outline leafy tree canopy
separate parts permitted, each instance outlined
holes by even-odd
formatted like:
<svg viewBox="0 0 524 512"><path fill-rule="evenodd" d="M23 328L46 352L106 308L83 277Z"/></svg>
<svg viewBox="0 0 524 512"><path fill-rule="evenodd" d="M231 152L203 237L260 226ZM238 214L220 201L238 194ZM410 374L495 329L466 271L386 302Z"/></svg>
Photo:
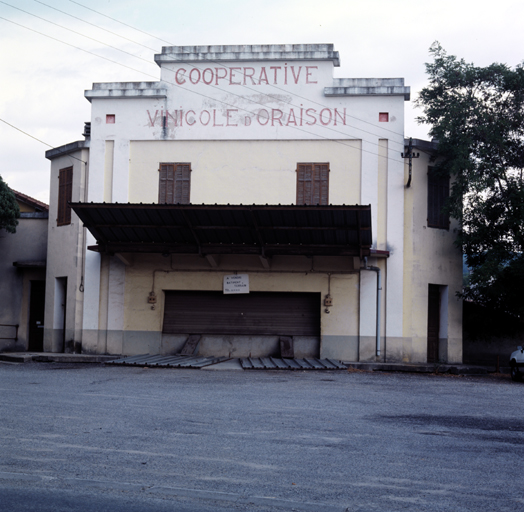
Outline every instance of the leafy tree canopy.
<svg viewBox="0 0 524 512"><path fill-rule="evenodd" d="M0 176L0 230L2 228L11 233L15 233L20 213L19 207L14 194Z"/></svg>
<svg viewBox="0 0 524 512"><path fill-rule="evenodd" d="M524 69L521 64L512 70L508 65L495 63L485 67L478 67L448 54L437 42L429 49L434 61L425 65L430 84L422 90L416 104L424 111L417 121L431 125L430 134L439 142L435 158L435 171L452 175L452 185L446 210L462 224L456 244L464 250L471 273L462 295L484 305L494 306L524 318Z"/></svg>

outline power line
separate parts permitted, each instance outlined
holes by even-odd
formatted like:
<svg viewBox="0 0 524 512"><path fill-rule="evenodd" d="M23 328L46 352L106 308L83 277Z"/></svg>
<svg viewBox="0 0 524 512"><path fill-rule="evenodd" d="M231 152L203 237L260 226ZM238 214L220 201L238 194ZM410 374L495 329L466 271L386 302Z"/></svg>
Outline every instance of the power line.
<svg viewBox="0 0 524 512"><path fill-rule="evenodd" d="M3 20L26 29L43 36L71 47L120 66L156 79L156 76L103 56L76 46L33 29L3 17L0 17ZM164 82L205 98L212 100L248 113L252 115L256 115L254 112L236 105L204 94L182 86L176 83L163 80ZM323 136L295 126L289 127L310 135L327 140L353 148L353 146L338 140ZM236 96L249 101L252 103L260 104L260 103L236 94L230 93ZM327 128L349 137L349 134L324 126L320 128ZM361 152L366 152L375 155L375 152L366 150L361 147ZM363 141L379 147L379 144L361 139ZM398 160L387 157L382 157L396 162ZM359 137L354 137L354 140L359 140ZM225 91L219 88L223 93Z"/></svg>
<svg viewBox="0 0 524 512"><path fill-rule="evenodd" d="M113 49L121 52L144 61L150 64L150 60L142 58L124 50L118 48L109 44L91 37L69 28L29 12L19 8L0 0L0 3L39 19L63 29L81 36Z"/></svg>
<svg viewBox="0 0 524 512"><path fill-rule="evenodd" d="M49 8L78 20L94 27L98 29L103 30L116 36L141 46L145 48L156 52L157 49L149 47L138 42L116 33L109 30L87 21L81 18L75 16L38 0L33 0L36 2ZM90 9L84 6L86 9Z"/></svg>
<svg viewBox="0 0 524 512"><path fill-rule="evenodd" d="M53 146L47 143L28 133L23 130L0 118L0 121L6 124L14 129L35 140L55 150L55 146ZM74 156L70 155L68 155L72 158L78 160L83 163L86 164L88 163Z"/></svg>
<svg viewBox="0 0 524 512"><path fill-rule="evenodd" d="M109 16L94 9L88 7L74 0L69 0L69 1L86 9L139 32L166 43L172 46L176 46L175 44L123 22L115 18ZM299 95L295 93L291 93L287 90L279 87L273 84L266 84L271 87L314 104L327 108L327 105L323 104L311 99ZM349 114L345 114L345 116L370 125L375 127L375 124L365 120ZM204 61L212 63L219 64L228 69L232 69L230 67L221 62L208 58L204 56ZM387 131L396 135L404 135L400 132L383 127L382 130ZM254 92L259 93L261 92L242 84L242 87ZM378 136L375 133L360 129L362 131L371 135ZM343 133L328 127L323 127L339 133ZM193 68L194 67L201 70L203 69L192 63ZM290 102L285 102L294 107L298 106ZM404 144L391 141L391 142L399 144L404 148ZM39 0L33 0L39 3L44 3ZM261 93L269 97L272 97L266 93ZM141 44L137 42L136 44Z"/></svg>
<svg viewBox="0 0 524 512"><path fill-rule="evenodd" d="M87 50L48 35L31 28L18 23L8 19L0 16L0 20L1 19L8 22L31 31L38 34L76 49L84 52L96 57L101 58L110 62L114 64L122 66L133 71L139 72L151 77L156 78L156 76L147 73L136 69L121 63Z"/></svg>
<svg viewBox="0 0 524 512"><path fill-rule="evenodd" d="M69 0L76 4L100 15L108 18L130 28L154 38L172 45L170 42L159 38L153 35L106 15L72 0ZM326 105L313 100L288 91L272 84L266 84L269 86L286 93L287 94L325 108L330 108ZM66 15L94 26L98 26L85 21L64 11L55 8L39 0L33 0L36 2L53 9ZM369 124L375 127L375 124L365 120L350 115L345 112L344 115L344 123L348 117L363 123ZM364 133L367 133L375 137L379 135L375 133L352 125L345 125L352 128L357 129ZM134 57L134 55L97 40L84 35L84 36L97 42L118 50L130 55ZM232 69L223 63L211 59L205 58L204 61L219 64L225 68L230 70ZM347 134L333 128L325 126L322 126L322 128L347 136ZM243 84L237 84L242 87L255 93L260 94L260 91L251 88ZM398 135L402 135L401 133L382 126L382 130ZM253 103L263 105L259 102L250 99L233 93L229 93L241 98L246 99ZM136 41L127 38L123 38L129 41L133 42L138 45L143 46L156 52L156 50L148 47ZM290 101L284 101L285 103L298 109L300 107ZM78 34L83 36L80 32L73 31L55 23L49 22ZM400 145L404 150L404 144L391 139L392 143ZM118 34L100 27L98 27L112 34L119 36ZM192 67L200 70L204 70L193 63ZM219 87L211 85L211 87L215 88L223 92L226 92ZM262 92L263 95L273 99L272 96L266 93ZM368 142L378 147L378 144L370 141L366 141ZM143 58L137 57L138 58L152 64L151 62ZM47 22L44 18L40 18Z"/></svg>
<svg viewBox="0 0 524 512"><path fill-rule="evenodd" d="M148 33L142 30L127 24L117 19L111 17L105 14L88 7L80 3L73 0L68 0L71 2L93 12L107 18L120 24L126 26L151 37L160 41L173 45L173 44L169 42L154 35ZM33 0L38 1L40 0ZM38 2L41 3L43 2Z"/></svg>

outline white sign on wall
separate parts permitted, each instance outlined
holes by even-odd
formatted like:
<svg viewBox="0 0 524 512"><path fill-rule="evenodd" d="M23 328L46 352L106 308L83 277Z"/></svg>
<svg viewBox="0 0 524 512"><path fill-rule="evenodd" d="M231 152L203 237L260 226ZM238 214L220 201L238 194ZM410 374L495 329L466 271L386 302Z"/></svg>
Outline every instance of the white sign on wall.
<svg viewBox="0 0 524 512"><path fill-rule="evenodd" d="M234 275L225 275L223 281L223 294L236 294L249 293L249 275L245 274L236 274Z"/></svg>

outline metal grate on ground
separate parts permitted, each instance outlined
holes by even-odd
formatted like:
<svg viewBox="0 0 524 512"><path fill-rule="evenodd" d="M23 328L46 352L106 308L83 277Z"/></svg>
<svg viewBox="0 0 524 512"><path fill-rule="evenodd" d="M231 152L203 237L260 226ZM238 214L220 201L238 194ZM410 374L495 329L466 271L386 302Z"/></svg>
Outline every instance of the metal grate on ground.
<svg viewBox="0 0 524 512"><path fill-rule="evenodd" d="M204 357L196 356L174 355L170 356L152 355L147 354L128 357L124 357L105 363L112 365L117 365L151 367L182 368L201 368L232 359L228 357Z"/></svg>
<svg viewBox="0 0 524 512"><path fill-rule="evenodd" d="M243 369L250 370L347 370L347 368L342 362L331 359L303 358L305 359L293 358L280 359L271 357L265 357L261 358L241 358L240 363Z"/></svg>

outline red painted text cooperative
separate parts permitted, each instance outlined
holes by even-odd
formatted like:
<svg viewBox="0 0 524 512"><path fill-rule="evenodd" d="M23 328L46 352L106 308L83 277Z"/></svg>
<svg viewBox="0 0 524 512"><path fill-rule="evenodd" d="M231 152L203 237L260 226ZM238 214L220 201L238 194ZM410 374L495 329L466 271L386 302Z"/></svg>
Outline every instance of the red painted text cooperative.
<svg viewBox="0 0 524 512"><path fill-rule="evenodd" d="M224 85L268 85L311 84L318 84L314 75L319 66L280 66L261 67L259 71L252 67L220 67L200 69L201 68L179 68L174 71L175 82L179 85L187 84Z"/></svg>

